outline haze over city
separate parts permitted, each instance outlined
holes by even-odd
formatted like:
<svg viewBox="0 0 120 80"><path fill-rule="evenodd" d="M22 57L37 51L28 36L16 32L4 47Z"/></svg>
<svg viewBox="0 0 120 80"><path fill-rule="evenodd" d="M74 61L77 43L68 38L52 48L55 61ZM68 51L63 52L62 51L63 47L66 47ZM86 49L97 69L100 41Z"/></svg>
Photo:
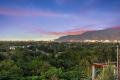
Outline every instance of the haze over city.
<svg viewBox="0 0 120 80"><path fill-rule="evenodd" d="M53 40L61 36L68 35L73 35L80 34L87 31L91 30L95 30L104 29L111 27L118 26L120 25L120 0L0 0L0 40L48 40Z"/></svg>

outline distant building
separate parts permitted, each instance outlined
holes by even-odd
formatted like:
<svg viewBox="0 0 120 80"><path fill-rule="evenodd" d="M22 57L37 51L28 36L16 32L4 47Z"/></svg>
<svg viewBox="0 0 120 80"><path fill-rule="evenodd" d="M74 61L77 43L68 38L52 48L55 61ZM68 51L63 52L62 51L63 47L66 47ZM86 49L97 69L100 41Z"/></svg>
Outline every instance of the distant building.
<svg viewBox="0 0 120 80"><path fill-rule="evenodd" d="M9 49L11 50L15 50L17 48L25 48L25 46L10 46Z"/></svg>
<svg viewBox="0 0 120 80"><path fill-rule="evenodd" d="M11 50L15 50L16 48L16 46L10 46L9 49Z"/></svg>

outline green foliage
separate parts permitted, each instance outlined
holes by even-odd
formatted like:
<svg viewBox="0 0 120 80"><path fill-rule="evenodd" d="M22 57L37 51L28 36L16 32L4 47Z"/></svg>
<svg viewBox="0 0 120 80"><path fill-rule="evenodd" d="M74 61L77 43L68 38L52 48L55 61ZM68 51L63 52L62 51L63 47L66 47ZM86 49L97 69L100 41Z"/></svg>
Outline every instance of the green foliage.
<svg viewBox="0 0 120 80"><path fill-rule="evenodd" d="M41 76L44 76L44 79L56 80L60 79L60 76L61 78L63 71L62 73L62 69L59 68L59 69L52 67L46 72L46 73Z"/></svg>
<svg viewBox="0 0 120 80"><path fill-rule="evenodd" d="M115 60L116 62L116 50L115 46L119 44L111 43L66 43L46 42L33 42L29 41L31 42L0 42L0 80L89 80L91 77L91 67L92 63L100 62L103 63L107 62L109 60L114 62ZM104 79L101 72L99 76L102 78L102 80L114 80L113 77L113 70L112 68L108 68L104 70L107 75L106 76L105 74ZM13 50L9 49L9 45L10 46L16 47L14 51L14 48ZM99 77L98 78L98 80L101 80Z"/></svg>
<svg viewBox="0 0 120 80"><path fill-rule="evenodd" d="M107 69L106 67L103 72L101 72L100 76L99 74L96 80L116 80L115 77L114 71L115 67L110 65L108 67L107 65Z"/></svg>
<svg viewBox="0 0 120 80"><path fill-rule="evenodd" d="M21 67L19 67L11 60L5 60L1 62L0 65L0 80L17 80L13 78L17 77L15 78L22 76L22 70L19 68Z"/></svg>
<svg viewBox="0 0 120 80"><path fill-rule="evenodd" d="M35 59L36 60L32 60L32 61L29 65L31 71L34 76L37 76L42 75L40 74L45 72L49 69L50 65L50 64L46 62L41 60Z"/></svg>

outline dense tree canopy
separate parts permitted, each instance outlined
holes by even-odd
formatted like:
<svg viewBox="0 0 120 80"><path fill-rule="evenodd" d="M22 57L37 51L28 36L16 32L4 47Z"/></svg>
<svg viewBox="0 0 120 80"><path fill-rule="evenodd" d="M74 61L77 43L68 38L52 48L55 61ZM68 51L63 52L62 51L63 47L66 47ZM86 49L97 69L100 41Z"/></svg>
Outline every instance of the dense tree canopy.
<svg viewBox="0 0 120 80"><path fill-rule="evenodd" d="M47 42L33 42L29 41L31 42L0 42L0 80L83 80L87 79L87 80L91 79L91 65L96 62L103 63L110 61L115 62L116 60L116 45L120 45L117 43L67 43Z"/></svg>

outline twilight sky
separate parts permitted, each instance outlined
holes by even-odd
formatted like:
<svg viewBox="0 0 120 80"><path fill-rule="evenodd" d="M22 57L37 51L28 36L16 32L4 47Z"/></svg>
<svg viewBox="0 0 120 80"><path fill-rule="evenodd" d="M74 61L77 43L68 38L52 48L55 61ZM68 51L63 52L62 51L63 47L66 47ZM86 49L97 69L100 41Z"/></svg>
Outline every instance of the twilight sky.
<svg viewBox="0 0 120 80"><path fill-rule="evenodd" d="M80 34L86 31L91 30L95 30L104 29L109 27L118 26L120 25L120 0L0 0L0 40L52 40L59 37L60 36L67 35L71 35Z"/></svg>

